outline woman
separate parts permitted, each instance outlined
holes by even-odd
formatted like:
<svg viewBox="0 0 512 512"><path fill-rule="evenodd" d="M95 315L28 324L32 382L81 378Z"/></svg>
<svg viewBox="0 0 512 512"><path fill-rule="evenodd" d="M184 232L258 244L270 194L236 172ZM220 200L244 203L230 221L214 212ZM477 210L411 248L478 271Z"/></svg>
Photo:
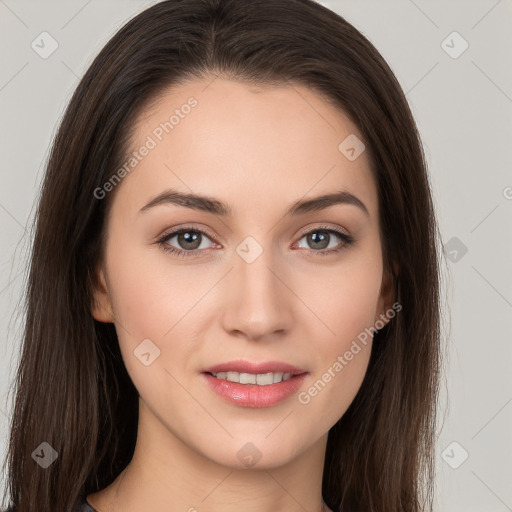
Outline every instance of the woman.
<svg viewBox="0 0 512 512"><path fill-rule="evenodd" d="M421 143L409 107L393 73L370 42L341 17L311 0L171 0L157 3L131 20L107 43L83 77L69 105L53 145L40 198L27 294L27 317L8 455L8 485L13 511L190 511L273 510L414 512L431 510L434 486L435 416L439 374L438 232Z"/></svg>

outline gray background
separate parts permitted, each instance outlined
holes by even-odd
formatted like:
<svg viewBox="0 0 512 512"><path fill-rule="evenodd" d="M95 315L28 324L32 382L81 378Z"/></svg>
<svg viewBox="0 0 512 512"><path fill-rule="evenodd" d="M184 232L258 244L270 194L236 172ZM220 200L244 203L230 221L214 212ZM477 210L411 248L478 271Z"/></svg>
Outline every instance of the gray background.
<svg viewBox="0 0 512 512"><path fill-rule="evenodd" d="M511 252L512 197L511 148L512 136L512 73L510 65L512 42L512 1L504 0L449 2L419 0L381 1L321 1L351 22L371 40L391 66L406 93L423 139L447 258L443 278L446 318L443 339L446 355L446 371L439 408L440 432L437 454L437 511L492 512L512 511L512 380L511 373L512 291ZM70 96L88 65L113 33L128 19L154 2L81 0L44 2L0 0L1 65L0 70L1 148L0 185L0 366L0 457L5 457L8 421L12 405L7 399L7 390L13 378L19 352L22 317L16 308L23 289L23 272L30 243L29 227L51 141ZM58 49L45 60L31 48L32 41L42 46L39 35L46 30L58 42ZM45 39L45 49L50 48L50 39Z"/></svg>

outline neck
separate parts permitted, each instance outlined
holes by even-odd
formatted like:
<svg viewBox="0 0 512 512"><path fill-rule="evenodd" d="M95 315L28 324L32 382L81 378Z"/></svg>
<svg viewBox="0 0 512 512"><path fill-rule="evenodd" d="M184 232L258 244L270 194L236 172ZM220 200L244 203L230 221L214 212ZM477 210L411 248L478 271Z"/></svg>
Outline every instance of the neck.
<svg viewBox="0 0 512 512"><path fill-rule="evenodd" d="M245 512L305 512L330 512L324 503L321 495L323 468L327 435L321 438L304 452L281 464L263 464L263 459L252 467L245 467L239 463L232 466L220 464L208 457L173 434L151 413L141 400L139 410L139 421L137 441L133 457L128 465L108 488L88 496L89 503L100 512L139 512L146 509L155 512L201 512L207 510L227 512L239 512L242 507ZM247 444L236 439L234 446L241 446Z"/></svg>

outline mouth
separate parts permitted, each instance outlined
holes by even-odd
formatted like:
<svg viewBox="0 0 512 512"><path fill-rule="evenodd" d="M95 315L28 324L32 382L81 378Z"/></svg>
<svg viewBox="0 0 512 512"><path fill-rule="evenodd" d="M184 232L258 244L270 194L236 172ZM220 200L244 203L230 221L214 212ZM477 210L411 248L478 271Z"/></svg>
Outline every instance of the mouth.
<svg viewBox="0 0 512 512"><path fill-rule="evenodd" d="M235 405L247 407L268 407L276 404L284 400L296 392L309 372L304 369L298 368L289 364L275 361L271 362L255 363L240 360L221 364L208 368L201 372L204 376L206 382L214 392Z"/></svg>
<svg viewBox="0 0 512 512"><path fill-rule="evenodd" d="M257 363L241 360L237 360L219 364L212 367L206 368L203 372L219 379L242 384L251 384L264 386L286 381L295 376L308 373L307 370L279 361L270 361Z"/></svg>

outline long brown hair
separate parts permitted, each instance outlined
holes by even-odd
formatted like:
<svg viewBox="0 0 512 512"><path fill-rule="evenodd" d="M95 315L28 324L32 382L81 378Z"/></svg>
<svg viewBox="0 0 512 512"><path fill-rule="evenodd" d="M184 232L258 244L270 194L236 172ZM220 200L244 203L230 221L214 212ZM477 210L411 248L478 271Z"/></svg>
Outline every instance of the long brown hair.
<svg viewBox="0 0 512 512"><path fill-rule="evenodd" d="M323 479L323 498L334 511L413 512L432 509L434 493L434 450L436 438L436 406L440 377L439 238L422 144L407 101L395 76L373 45L345 19L312 0L167 0L151 6L123 26L102 49L81 80L65 112L51 149L38 206L25 300L26 312L21 359L18 368L8 456L8 489L16 512L71 512L81 495L95 492L109 485L130 461L135 446L138 418L138 394L124 367L114 325L97 322L91 315L92 291L105 240L105 220L113 194L100 201L93 192L107 182L123 162L131 138L130 126L151 100L173 85L214 74L255 84L303 84L319 92L351 118L363 136L378 190L381 236L385 266L395 275L395 298L403 310L375 336L370 362L361 388L346 413L329 432ZM31 455L45 441L58 453L56 460L44 470Z"/></svg>

